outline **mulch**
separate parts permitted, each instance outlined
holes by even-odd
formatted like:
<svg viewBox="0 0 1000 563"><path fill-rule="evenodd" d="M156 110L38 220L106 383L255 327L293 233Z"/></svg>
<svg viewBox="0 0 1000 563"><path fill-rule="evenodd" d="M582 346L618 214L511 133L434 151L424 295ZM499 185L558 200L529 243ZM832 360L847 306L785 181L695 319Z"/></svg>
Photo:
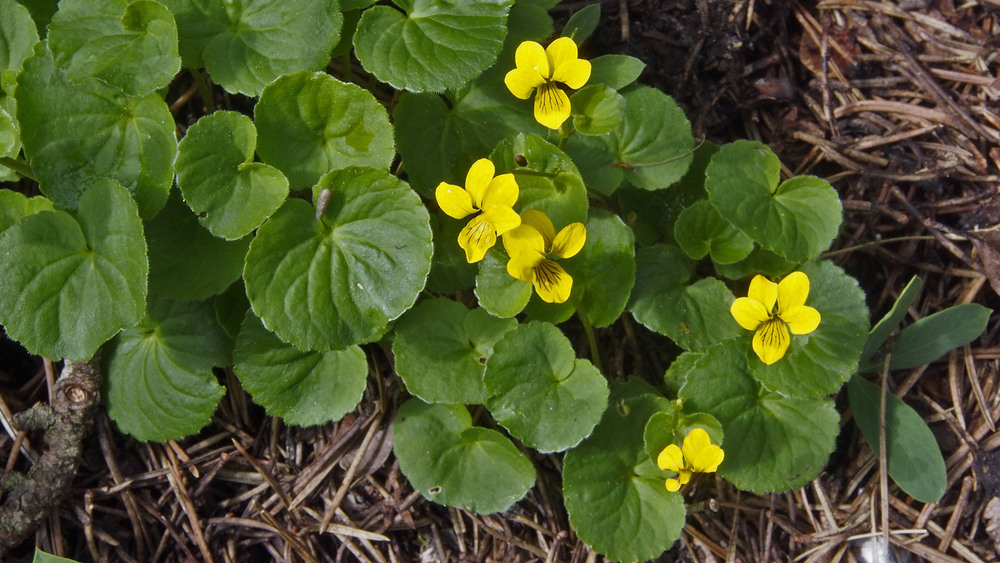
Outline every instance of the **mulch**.
<svg viewBox="0 0 1000 563"><path fill-rule="evenodd" d="M860 281L875 319L885 312L911 276L920 275L925 289L908 314L910 322L952 305L974 302L996 309L1000 300L1000 200L996 189L1000 178L1000 0L933 0L785 2L781 0L612 0L602 2L604 17L589 50L633 54L649 64L641 80L673 94L688 113L697 135L722 143L744 137L765 142L781 157L787 175L812 174L830 179L845 201L844 233L828 256ZM37 532L36 543L46 550L82 560L107 561L600 561L572 534L559 494L559 456L535 456L539 479L527 498L502 515L481 516L428 503L407 484L393 455L390 427L401 392L389 352L371 345L369 386L359 409L339 422L313 428L288 427L253 404L230 372L219 373L229 390L210 428L182 442L142 445L117 433L104 414L100 415L70 496ZM837 449L822 474L803 489L768 495L747 494L718 479L703 480L690 498L704 508L691 514L681 539L662 561L862 561L873 540L887 536L895 561L988 562L1000 559L1000 385L998 323L993 319L983 337L927 367L888 374L887 387L923 414L934 430L947 460L948 490L939 504L923 504L879 480L884 470L845 412ZM16 345L2 344L0 419L46 399L54 367L17 355ZM612 371L658 379L669 362L661 338L627 319L599 333L606 350L653 350L640 361L611 358ZM0 451L8 469L27 467L34 445L0 434ZM567 2L556 9L564 16L590 2Z"/></svg>

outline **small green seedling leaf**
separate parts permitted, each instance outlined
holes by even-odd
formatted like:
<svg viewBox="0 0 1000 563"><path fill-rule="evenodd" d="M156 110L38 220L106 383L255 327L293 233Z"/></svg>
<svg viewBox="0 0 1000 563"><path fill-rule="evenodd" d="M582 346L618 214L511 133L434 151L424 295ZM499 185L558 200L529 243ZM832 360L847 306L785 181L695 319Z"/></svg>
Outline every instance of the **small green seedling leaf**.
<svg viewBox="0 0 1000 563"><path fill-rule="evenodd" d="M76 217L61 211L45 211L24 217L4 232L0 240L0 322L10 337L20 342L29 352L54 359L86 360L91 358L99 346L123 328L134 325L144 315L148 266L142 226L135 204L124 189L113 180L104 180L83 193Z"/></svg>
<svg viewBox="0 0 1000 563"><path fill-rule="evenodd" d="M533 293L532 285L511 276L506 269L508 258L504 252L494 247L487 252L484 258L479 264L479 270L476 280L475 293L480 305L491 314L503 318L513 317L522 311L528 303Z"/></svg>
<svg viewBox="0 0 1000 563"><path fill-rule="evenodd" d="M426 498L442 505L459 507L481 514L486 514L504 511L524 496L534 483L535 477L531 462L505 437L494 430L472 426L471 418L465 406L459 405L426 404L418 399L411 399L400 407L393 429L394 451L399 461L400 469L414 487Z"/></svg>
<svg viewBox="0 0 1000 563"><path fill-rule="evenodd" d="M543 452L562 451L576 445L588 435L600 419L607 403L607 381L589 361L576 358L571 344L558 328L548 323L535 321L510 330L493 346L493 354L487 362L484 379L489 398L486 405L497 421L522 442Z"/></svg>
<svg viewBox="0 0 1000 563"><path fill-rule="evenodd" d="M719 469L719 474L740 488L758 493L784 491L801 487L820 473L834 448L835 438L839 432L839 416L831 399L803 399L786 397L762 390L760 385L751 375L747 366L748 354L756 359L749 347L749 343L741 339L730 339L709 348L695 361L680 392L685 410L710 413L725 427L725 458Z"/></svg>
<svg viewBox="0 0 1000 563"><path fill-rule="evenodd" d="M484 404L489 397L483 379L487 363L493 352L494 344L507 332L517 326L516 320L496 318L481 308L469 310L456 301L440 298L423 302L403 315L395 326L395 338L392 346L396 370L406 385L408 391L429 403L466 404Z"/></svg>
<svg viewBox="0 0 1000 563"><path fill-rule="evenodd" d="M612 383L608 407L593 433L579 445L564 455L563 488L569 520L579 537L596 551L614 560L625 561L647 560L658 556L679 538L686 514L682 495L666 491L664 482L666 475L650 463L643 439L646 423L656 412L672 410L669 401L656 394L653 388L634 379L625 384Z"/></svg>
<svg viewBox="0 0 1000 563"><path fill-rule="evenodd" d="M303 352L283 342L265 328L258 318L248 313L236 341L234 356L234 371L244 388L270 415L279 416L288 424L307 426L322 424L340 419L355 408L361 399L367 383L368 365L364 352L357 346L350 346L342 350L323 352Z"/></svg>
<svg viewBox="0 0 1000 563"><path fill-rule="evenodd" d="M941 357L951 350L972 342L984 332L992 310L977 304L969 303L948 308L928 316L904 328L900 333L893 348L890 363L890 369L908 369L929 363Z"/></svg>
<svg viewBox="0 0 1000 563"><path fill-rule="evenodd" d="M232 342L215 320L214 312L210 302L180 302L157 298L151 298L145 319L137 325L122 332L109 345L104 358L108 414L117 424L120 430L142 441L163 442L189 436L208 424L224 392L212 371L212 367L229 365L232 361Z"/></svg>
<svg viewBox="0 0 1000 563"><path fill-rule="evenodd" d="M570 99L574 119L573 123L576 130L580 134L593 136L606 134L615 130L620 124L623 118L625 110L625 98L609 87L601 84L593 84L584 87L573 94Z"/></svg>
<svg viewBox="0 0 1000 563"><path fill-rule="evenodd" d="M73 81L92 77L97 78L129 95L145 95L168 84L180 68L177 28L173 16L165 6L153 0L61 0L58 10L48 27L47 42L54 55L57 66L65 70L68 78Z"/></svg>
<svg viewBox="0 0 1000 563"><path fill-rule="evenodd" d="M355 52L364 67L379 79L399 89L417 92L438 92L463 86L492 64L500 52L506 32L506 19L514 0L470 0L446 3L433 0L410 0L395 3L400 9L390 6L374 6L363 13L354 37Z"/></svg>
<svg viewBox="0 0 1000 563"><path fill-rule="evenodd" d="M283 203L289 191L288 181L280 171L266 164L252 161L257 139L257 132L249 117L230 111L218 111L202 117L190 127L178 147L177 170L177 184L189 207L201 217L201 222L213 235L231 240L239 239L253 231Z"/></svg>
<svg viewBox="0 0 1000 563"><path fill-rule="evenodd" d="M590 4L575 12L568 20L562 32L562 36L572 38L579 45L583 43L595 30L600 20L601 11L599 3Z"/></svg>
<svg viewBox="0 0 1000 563"><path fill-rule="evenodd" d="M918 413L891 392L886 394L885 425L888 474L902 490L920 502L935 503L941 499L947 487L947 473L944 459L934 434ZM865 439L876 454L880 456L880 387L856 375L847 383L848 395L855 420Z"/></svg>
<svg viewBox="0 0 1000 563"><path fill-rule="evenodd" d="M412 306L423 287L430 269L432 249L428 212L416 194L402 181L382 170L363 168L350 168L331 172L321 178L315 189L329 189L331 196L322 217L317 219L314 207L302 200L290 199L259 229L247 255L244 276L248 296L254 311L279 338L303 350L328 351L369 341L380 336L390 322Z"/></svg>
<svg viewBox="0 0 1000 563"><path fill-rule="evenodd" d="M754 248L754 242L722 217L708 201L702 200L684 209L678 217L674 226L674 237L683 250L693 259L700 259L710 254L713 261L718 264L733 264L749 256Z"/></svg>
<svg viewBox="0 0 1000 563"><path fill-rule="evenodd" d="M771 150L759 142L737 141L724 146L713 156L706 172L705 185L711 202L721 216L762 246L789 260L803 262L815 259L830 246L837 233L842 220L842 206L836 191L825 180L810 176L799 176L780 183L780 162Z"/></svg>
<svg viewBox="0 0 1000 563"><path fill-rule="evenodd" d="M574 283L572 298L591 324L596 327L608 326L618 319L625 309L635 282L635 250L633 232L619 217L609 212L596 208L591 210L586 222L586 243L579 254L565 262L566 271L573 276Z"/></svg>
<svg viewBox="0 0 1000 563"><path fill-rule="evenodd" d="M228 91L257 96L265 86L282 75L304 70L314 71L324 68L330 60L330 54L339 41L343 18L337 0L285 0L281 2L226 2L219 0L162 0L176 18L180 42L179 46L184 66L191 69L206 68L216 82Z"/></svg>
<svg viewBox="0 0 1000 563"><path fill-rule="evenodd" d="M0 234L24 217L44 211L52 211L54 208L51 201L41 196L29 198L18 192L4 189L0 191Z"/></svg>
<svg viewBox="0 0 1000 563"><path fill-rule="evenodd" d="M749 362L754 376L768 389L789 397L818 398L837 392L857 370L858 360L865 343L869 326L865 297L856 280L828 261L805 264L801 269L809 277L810 287L806 304L820 312L821 320L818 329L807 335L791 335L791 343L784 357L771 365L766 365L755 356L750 357ZM746 348L750 349L752 332L741 330Z"/></svg>
<svg viewBox="0 0 1000 563"><path fill-rule="evenodd" d="M162 97L155 93L129 97L98 79L90 78L71 82L55 65L52 55L43 43L38 43L33 56L25 61L24 69L18 77L17 114L24 151L42 191L58 208L75 209L84 189L103 179L114 179L131 192L137 203L140 215L145 219L153 216L165 205L174 174L173 164L177 148L174 119Z"/></svg>
<svg viewBox="0 0 1000 563"><path fill-rule="evenodd" d="M909 281L892 306L889 312L877 323L872 327L860 359L861 365L866 366L875 355L904 318L909 308L917 298L922 287L922 280L915 275ZM862 371L870 371L871 368L860 370Z"/></svg>
<svg viewBox="0 0 1000 563"><path fill-rule="evenodd" d="M385 109L372 94L356 85L343 83L327 74L318 72L300 72L282 77L264 88L254 109L255 122L260 135L257 149L261 160L278 168L287 176L293 188L312 187L323 174L332 170L355 166L388 169L395 154L393 132Z"/></svg>
<svg viewBox="0 0 1000 563"><path fill-rule="evenodd" d="M222 292L241 276L245 257L252 237L229 241L215 237L199 223L197 216L177 197L172 197L162 211L145 225L150 270L149 289L151 293L178 300L196 300L205 299Z"/></svg>
<svg viewBox="0 0 1000 563"><path fill-rule="evenodd" d="M589 84L604 84L616 90L620 90L636 81L647 65L639 59L631 56L610 54L600 56L591 60L592 70Z"/></svg>

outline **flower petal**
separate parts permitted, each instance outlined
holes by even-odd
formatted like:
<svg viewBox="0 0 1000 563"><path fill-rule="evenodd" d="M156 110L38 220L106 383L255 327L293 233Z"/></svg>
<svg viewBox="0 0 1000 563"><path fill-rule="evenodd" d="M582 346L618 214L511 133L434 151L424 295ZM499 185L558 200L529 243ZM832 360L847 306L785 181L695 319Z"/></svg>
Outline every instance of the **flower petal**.
<svg viewBox="0 0 1000 563"><path fill-rule="evenodd" d="M488 188L494 177L495 167L493 163L488 159L483 158L476 161L470 168L466 178L465 188L471 197L473 205L479 209L483 209L483 203Z"/></svg>
<svg viewBox="0 0 1000 563"><path fill-rule="evenodd" d="M767 310L763 304L756 300L746 297L740 297L733 302L730 309L731 313L737 322L746 330L756 330L763 323L770 320L771 316L769 310Z"/></svg>
<svg viewBox="0 0 1000 563"><path fill-rule="evenodd" d="M814 308L807 306L799 306L790 308L779 315L781 319L787 323L791 333L799 335L808 334L815 330L819 325L821 318L820 313Z"/></svg>
<svg viewBox="0 0 1000 563"><path fill-rule="evenodd" d="M501 235L519 226L521 222L521 218L511 207L501 206L492 206L485 209L483 215L491 225L496 234Z"/></svg>
<svg viewBox="0 0 1000 563"><path fill-rule="evenodd" d="M559 128L569 117L571 113L570 101L566 93L554 83L549 82L539 87L536 93L534 101L534 116L537 122L546 127L554 130Z"/></svg>
<svg viewBox="0 0 1000 563"><path fill-rule="evenodd" d="M670 492L677 492L680 488L680 481L674 478L670 478L665 481L666 489Z"/></svg>
<svg viewBox="0 0 1000 563"><path fill-rule="evenodd" d="M560 67L573 61L578 60L578 49L577 45L573 39L568 37L560 37L549 44L545 49L549 65L550 73L545 76L555 81L554 75Z"/></svg>
<svg viewBox="0 0 1000 563"><path fill-rule="evenodd" d="M495 244L496 240L496 232L492 224L481 214L471 219L459 234L458 239L459 245L465 250L468 263L474 263L482 260L487 250Z"/></svg>
<svg viewBox="0 0 1000 563"><path fill-rule="evenodd" d="M551 80L554 82L560 82L573 89L578 89L584 86L588 81L591 75L592 67L591 63L585 60L577 59L572 61L568 61L554 68Z"/></svg>
<svg viewBox="0 0 1000 563"><path fill-rule="evenodd" d="M754 351L763 363L770 365L782 358L786 352L790 342L790 337L785 323L779 319L775 318L764 323L757 330L752 341L752 346Z"/></svg>
<svg viewBox="0 0 1000 563"><path fill-rule="evenodd" d="M488 185L483 202L483 208L494 206L512 207L516 203L519 193L519 188L516 182L513 174L508 173L499 175L491 180Z"/></svg>
<svg viewBox="0 0 1000 563"><path fill-rule="evenodd" d="M586 240L586 229L582 222L574 222L559 231L552 243L550 252L561 258L569 258L576 255L580 251L584 245Z"/></svg>
<svg viewBox="0 0 1000 563"><path fill-rule="evenodd" d="M535 227L525 222L522 214L521 221L521 225L503 234L503 245L509 256L513 257L522 252L527 251L531 251L541 256L545 251L545 244L542 236Z"/></svg>
<svg viewBox="0 0 1000 563"><path fill-rule="evenodd" d="M477 211L473 206L471 197L467 191L458 186L442 182L436 187L435 196L439 207L448 215L456 219L461 219Z"/></svg>
<svg viewBox="0 0 1000 563"><path fill-rule="evenodd" d="M657 465L661 470L677 472L678 473L683 469L684 463L682 449L675 444L670 444L661 451L657 458Z"/></svg>
<svg viewBox="0 0 1000 563"><path fill-rule="evenodd" d="M778 287L775 283L760 275L756 275L751 281L748 292L748 297L761 303L767 309L768 313L772 313L778 294Z"/></svg>
<svg viewBox="0 0 1000 563"><path fill-rule="evenodd" d="M717 445L712 444L708 434L703 428L694 428L684 440L682 451L687 464L694 472L708 473L716 471L724 456L723 450Z"/></svg>
<svg viewBox="0 0 1000 563"><path fill-rule="evenodd" d="M535 268L535 279L534 284L537 293L542 300L549 303L563 303L567 301L572 291L572 277L557 263L548 259L542 259Z"/></svg>
<svg viewBox="0 0 1000 563"><path fill-rule="evenodd" d="M507 272L513 277L521 281L528 283L534 283L535 279L535 268L544 258L543 254L530 250L525 250L512 256L507 265Z"/></svg>
<svg viewBox="0 0 1000 563"><path fill-rule="evenodd" d="M534 90L546 82L546 79L537 70L529 69L515 68L506 73L504 78L504 82L510 92L516 97L520 99L528 99Z"/></svg>
<svg viewBox="0 0 1000 563"><path fill-rule="evenodd" d="M551 221L545 213L539 210L533 209L525 210L521 215L522 223L529 225L535 229L543 238L544 244L542 252L548 252L551 248L553 240L556 235L555 228Z"/></svg>
<svg viewBox="0 0 1000 563"><path fill-rule="evenodd" d="M539 43L532 41L523 41L517 48L515 52L515 65L518 70L529 70L540 74L543 79L547 79L550 75L550 70L549 59L545 50Z"/></svg>
<svg viewBox="0 0 1000 563"><path fill-rule="evenodd" d="M788 275L777 284L777 296L778 314L795 307L804 305L809 293L809 279L805 273L797 271Z"/></svg>

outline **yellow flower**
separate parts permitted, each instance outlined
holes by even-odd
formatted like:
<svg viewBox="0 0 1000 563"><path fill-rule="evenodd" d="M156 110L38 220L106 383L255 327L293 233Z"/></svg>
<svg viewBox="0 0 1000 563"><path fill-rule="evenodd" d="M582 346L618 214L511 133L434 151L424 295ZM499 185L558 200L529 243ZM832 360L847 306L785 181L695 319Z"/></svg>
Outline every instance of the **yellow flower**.
<svg viewBox="0 0 1000 563"><path fill-rule="evenodd" d="M675 444L668 445L657 457L657 464L660 469L677 473L677 477L665 480L667 490L673 492L679 490L680 486L689 482L693 473L708 473L715 472L725 457L721 447L712 444L708 434L703 428L693 428L683 440L683 449Z"/></svg>
<svg viewBox="0 0 1000 563"><path fill-rule="evenodd" d="M503 235L503 243L510 257L506 270L510 275L524 282L533 284L540 298L548 303L563 303L569 298L572 288L572 279L558 263L548 258L547 254L562 258L568 258L577 254L582 248L586 239L586 228L581 222L575 222L565 227L557 234L551 220L542 212L535 210L526 210L521 217L521 225Z"/></svg>
<svg viewBox="0 0 1000 563"><path fill-rule="evenodd" d="M489 159L480 159L473 164L466 177L465 188L442 182L436 188L436 199L442 211L453 218L461 219L481 211L461 231L458 238L459 245L465 250L467 261L473 263L482 260L487 250L495 244L497 236L517 227L521 222L520 217L512 208L518 197L519 189L512 173L504 174L494 177L495 167Z"/></svg>
<svg viewBox="0 0 1000 563"><path fill-rule="evenodd" d="M590 79L591 65L589 61L579 59L576 43L571 38L562 37L552 42L547 48L543 49L541 45L533 41L522 42L518 47L515 54L516 68L507 73L504 81L511 93L517 98L528 99L537 88L534 103L534 116L539 123L551 129L558 129L571 113L570 102L566 93L560 88L560 84L573 89L579 89Z"/></svg>
<svg viewBox="0 0 1000 563"><path fill-rule="evenodd" d="M771 365L783 357L790 343L789 329L792 334L801 335L810 333L816 329L820 322L821 317L817 310L805 305L809 290L809 280L805 273L793 272L776 284L759 275L755 276L750 285L747 297L737 298L731 306L731 314L744 329L755 331L752 343L753 349L763 363Z"/></svg>

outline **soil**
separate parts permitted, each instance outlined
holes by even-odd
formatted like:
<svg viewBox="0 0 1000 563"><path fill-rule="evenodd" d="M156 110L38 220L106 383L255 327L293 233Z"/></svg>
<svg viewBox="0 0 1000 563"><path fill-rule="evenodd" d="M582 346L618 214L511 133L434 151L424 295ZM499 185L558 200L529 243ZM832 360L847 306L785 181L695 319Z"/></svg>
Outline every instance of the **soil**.
<svg viewBox="0 0 1000 563"><path fill-rule="evenodd" d="M946 0L786 2L779 0L611 0L602 2L603 20L585 53L628 53L648 63L641 80L674 96L689 115L696 135L721 143L745 137L765 142L780 156L788 174L813 174L829 178L845 201L845 228L830 257L860 280L875 318L886 311L911 275L921 275L926 289L908 313L911 320L962 302L998 307L1000 245L986 230L1000 222L998 183L1000 84L996 79L1000 12L995 1L962 3ZM559 456L535 456L539 485L505 515L482 516L429 504L410 488L391 453L391 422L401 385L392 373L392 354L371 345L373 376L359 410L337 423L306 429L287 427L255 407L229 372L218 374L229 390L210 428L180 443L140 444L117 433L104 414L98 416L70 495L15 555L27 557L34 546L83 561L590 561L598 559L572 534L559 495ZM927 417L947 458L949 489L937 505L920 504L895 488L880 490L878 462L845 412L838 448L822 475L801 490L769 495L744 494L718 479L697 492L707 509L692 514L680 541L661 561L857 561L866 535L890 526L892 551L899 561L997 561L1000 507L987 508L1000 486L998 324L994 319L981 339L926 368L890 374L888 387ZM54 369L5 342L0 345L0 395L12 413L47 400L46 374ZM611 371L660 378L670 358L656 354L633 361L631 351L664 349L663 339L626 320L599 333L605 350L616 350ZM30 466L5 434L0 445L9 469ZM567 2L553 11L562 21L588 2Z"/></svg>

